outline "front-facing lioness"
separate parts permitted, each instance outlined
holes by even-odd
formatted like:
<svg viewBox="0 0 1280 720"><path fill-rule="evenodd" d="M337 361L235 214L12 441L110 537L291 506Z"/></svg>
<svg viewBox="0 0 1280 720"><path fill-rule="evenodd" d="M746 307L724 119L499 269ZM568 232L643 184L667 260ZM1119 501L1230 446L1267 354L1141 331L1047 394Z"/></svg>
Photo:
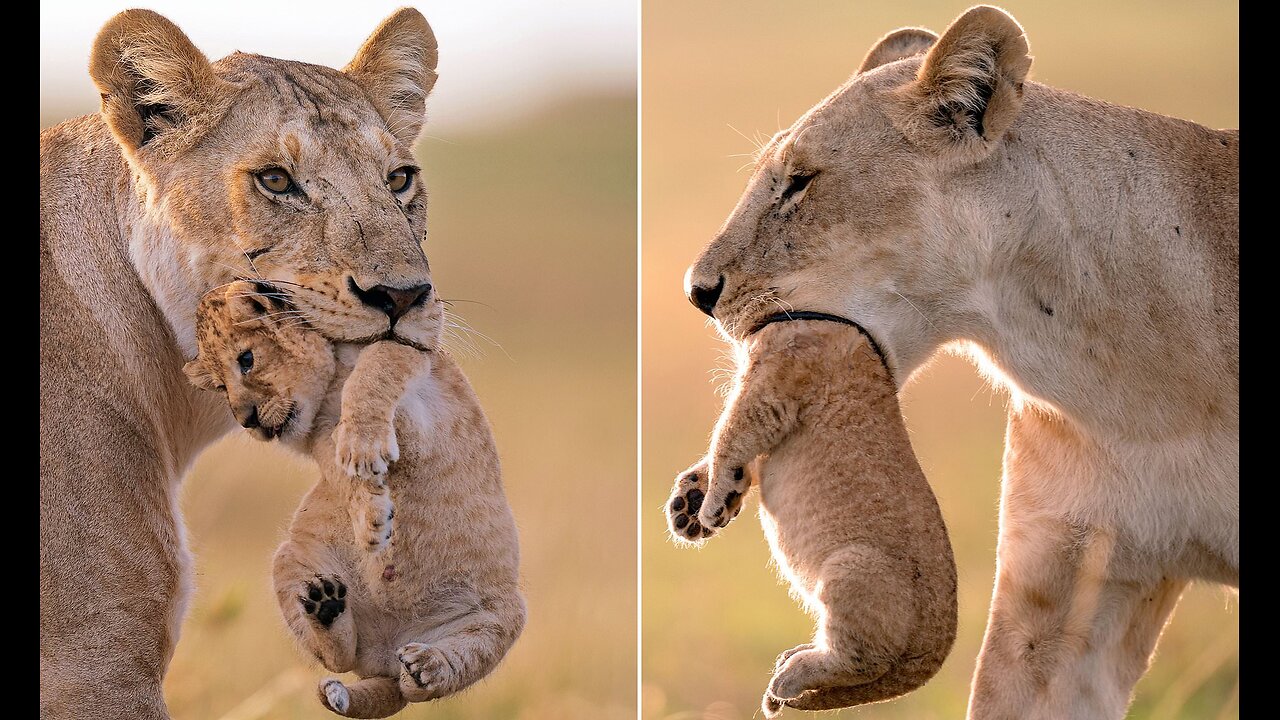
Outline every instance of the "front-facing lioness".
<svg viewBox="0 0 1280 720"><path fill-rule="evenodd" d="M161 682L175 645L188 593L190 560L177 507L178 482L198 452L234 425L223 401L188 386L181 367L195 354L194 310L205 291L239 276L271 279L332 340L370 341L393 334L404 343L423 344L432 287L422 247L427 199L411 152L436 75L437 43L422 14L405 8L381 24L342 71L239 52L211 64L176 26L153 12L132 9L114 17L101 29L90 58L90 73L102 96L101 113L67 121L41 133L41 317L40 372L41 717L166 718Z"/></svg>
<svg viewBox="0 0 1280 720"><path fill-rule="evenodd" d="M275 552L273 578L277 599L287 626L303 650L333 672L355 672L361 679L349 686L334 678L320 683L321 701L338 714L361 718L388 717L411 703L437 699L465 690L494 669L522 631L527 610L518 588L519 551L514 519L504 496L497 450L485 415L461 368L436 344L444 308L438 299L428 302L436 327L426 351L388 340L363 345L329 343L291 313L276 291L262 283L237 282L210 292L200 303L197 324L199 355L184 367L195 386L224 393L236 416L258 415L257 435L276 438L316 460L322 476L296 510L287 541Z"/></svg>
<svg viewBox="0 0 1280 720"><path fill-rule="evenodd" d="M779 305L851 318L870 330L901 383L945 345L967 347L1013 395L1007 435L996 588L970 705L972 718L1120 718L1183 588L1195 578L1239 587L1239 349L1238 130L1221 131L1072 94L1026 80L1031 61L1024 31L1009 15L993 7L975 7L956 20L941 37L917 28L895 31L872 49L856 75L769 143L739 204L687 275L689 298L737 342ZM723 509L703 504L703 525Z"/></svg>

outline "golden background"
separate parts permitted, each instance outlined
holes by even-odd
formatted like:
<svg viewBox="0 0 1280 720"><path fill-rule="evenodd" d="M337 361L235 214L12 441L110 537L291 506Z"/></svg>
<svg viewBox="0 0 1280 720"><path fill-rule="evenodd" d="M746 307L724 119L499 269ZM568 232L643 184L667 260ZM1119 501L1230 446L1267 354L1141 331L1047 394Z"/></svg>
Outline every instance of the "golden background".
<svg viewBox="0 0 1280 720"><path fill-rule="evenodd" d="M643 612L642 717L647 720L755 718L777 653L811 638L812 625L768 567L769 552L754 517L754 494L743 519L699 550L678 548L667 538L661 509L675 474L701 456L719 408L712 368L725 363L717 336L681 293L683 273L731 210L747 181L753 139L768 139L849 77L877 38L898 26L921 25L939 32L973 3L937 1L788 3L734 0L688 3L666 0L642 2L642 175L643 407L642 486ZM1238 6L1232 2L1086 2L1014 2L1003 5L1026 27L1033 57L1032 79L1091 96L1220 127L1238 127ZM837 717L926 719L963 717L993 584L1005 398L988 390L967 361L944 356L918 375L901 398L915 450L939 498L955 549L960 581L960 627L955 649L937 677L922 689L898 701L835 713ZM1188 590L1161 641L1151 670L1138 686L1130 718L1238 718L1238 601L1233 593L1202 585ZM790 709L783 717L810 717Z"/></svg>

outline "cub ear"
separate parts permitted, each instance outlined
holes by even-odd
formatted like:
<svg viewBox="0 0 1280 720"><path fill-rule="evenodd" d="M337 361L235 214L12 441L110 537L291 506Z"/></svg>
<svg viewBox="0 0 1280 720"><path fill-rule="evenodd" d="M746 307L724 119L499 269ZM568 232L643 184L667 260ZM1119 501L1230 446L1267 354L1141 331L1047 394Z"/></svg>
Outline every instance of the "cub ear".
<svg viewBox="0 0 1280 720"><path fill-rule="evenodd" d="M908 27L892 31L879 40L867 54L857 72L863 73L891 62L926 53L938 39L938 34L923 28Z"/></svg>
<svg viewBox="0 0 1280 720"><path fill-rule="evenodd" d="M149 10L131 9L118 14L105 24L95 39L90 58L89 73L101 95L101 112L121 147L131 152L178 128L192 129L193 120L217 113L229 98L232 85L216 76L208 60L176 25L161 15Z"/></svg>
<svg viewBox="0 0 1280 720"><path fill-rule="evenodd" d="M199 357L186 363L183 368L185 374L192 385L199 389L212 391L217 389L218 382Z"/></svg>
<svg viewBox="0 0 1280 720"><path fill-rule="evenodd" d="M976 159L988 152L1014 122L1021 108L1023 84L1032 62L1023 28L1010 15L993 6L976 6L959 17L931 47L917 74L916 81L899 91L905 102L903 128L908 137L924 148L940 152L959 148Z"/></svg>
<svg viewBox="0 0 1280 720"><path fill-rule="evenodd" d="M431 27L420 12L412 8L401 8L383 21L356 53L356 57L342 70L367 89L376 108L398 140L413 144L421 130L425 113L425 100L437 80L436 68L438 57L437 42Z"/></svg>

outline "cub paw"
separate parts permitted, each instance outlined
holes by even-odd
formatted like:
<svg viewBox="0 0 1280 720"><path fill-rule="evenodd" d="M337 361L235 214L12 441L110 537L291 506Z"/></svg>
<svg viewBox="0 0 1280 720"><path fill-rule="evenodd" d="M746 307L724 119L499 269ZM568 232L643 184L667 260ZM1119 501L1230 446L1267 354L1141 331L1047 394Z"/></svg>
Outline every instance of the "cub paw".
<svg viewBox="0 0 1280 720"><path fill-rule="evenodd" d="M350 707L350 693L343 683L337 679L327 679L320 684L320 695L322 704L328 709L340 715L345 715Z"/></svg>
<svg viewBox="0 0 1280 720"><path fill-rule="evenodd" d="M388 489L384 486L379 490L369 489L367 500L361 504L353 519L354 530L359 545L371 553L379 553L387 548L391 537L394 514L394 506Z"/></svg>
<svg viewBox="0 0 1280 720"><path fill-rule="evenodd" d="M306 581L304 594L299 596L298 599L305 613L313 618L322 626L327 628L345 611L347 588L337 576L327 576L317 575L314 580Z"/></svg>
<svg viewBox="0 0 1280 720"><path fill-rule="evenodd" d="M676 540L684 542L699 543L713 534L714 530L701 524L698 519L698 514L703 505L708 485L705 463L699 463L683 473L677 478L671 497L665 507L670 533Z"/></svg>
<svg viewBox="0 0 1280 720"><path fill-rule="evenodd" d="M366 424L341 421L331 434L335 447L335 462L348 476L367 480L381 477L388 471L390 464L398 461L400 454L394 425L374 423Z"/></svg>
<svg viewBox="0 0 1280 720"><path fill-rule="evenodd" d="M730 470L715 469L717 477L710 490L706 491L706 496L697 515L698 522L705 527L718 529L724 527L741 512L745 495L750 485L746 479L744 468L738 467Z"/></svg>
<svg viewBox="0 0 1280 720"><path fill-rule="evenodd" d="M413 685L413 692L405 694L428 699L443 697L453 691L458 681L457 672L446 656L444 650L422 643L407 643L396 652L402 667L402 688L406 677Z"/></svg>

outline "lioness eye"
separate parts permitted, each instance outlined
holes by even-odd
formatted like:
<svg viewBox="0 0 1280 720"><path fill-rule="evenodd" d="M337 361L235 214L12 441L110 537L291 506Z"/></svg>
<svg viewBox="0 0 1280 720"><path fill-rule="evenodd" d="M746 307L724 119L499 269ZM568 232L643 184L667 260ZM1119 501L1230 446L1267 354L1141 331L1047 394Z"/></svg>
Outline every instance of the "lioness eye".
<svg viewBox="0 0 1280 720"><path fill-rule="evenodd" d="M816 175L816 173L810 174L802 174L794 175L789 178L789 183L782 195L781 201L785 203L798 194L804 191Z"/></svg>
<svg viewBox="0 0 1280 720"><path fill-rule="evenodd" d="M267 191L274 194L286 194L293 190L295 186L292 178L284 169L276 167L257 172L255 176L259 184Z"/></svg>
<svg viewBox="0 0 1280 720"><path fill-rule="evenodd" d="M237 361L242 372L243 373L248 373L253 366L254 362L254 357L251 350L246 350L238 356Z"/></svg>
<svg viewBox="0 0 1280 720"><path fill-rule="evenodd" d="M402 193L407 191L412 185L413 176L417 173L416 169L408 166L404 166L390 172L387 178L387 184L390 190L395 193Z"/></svg>

